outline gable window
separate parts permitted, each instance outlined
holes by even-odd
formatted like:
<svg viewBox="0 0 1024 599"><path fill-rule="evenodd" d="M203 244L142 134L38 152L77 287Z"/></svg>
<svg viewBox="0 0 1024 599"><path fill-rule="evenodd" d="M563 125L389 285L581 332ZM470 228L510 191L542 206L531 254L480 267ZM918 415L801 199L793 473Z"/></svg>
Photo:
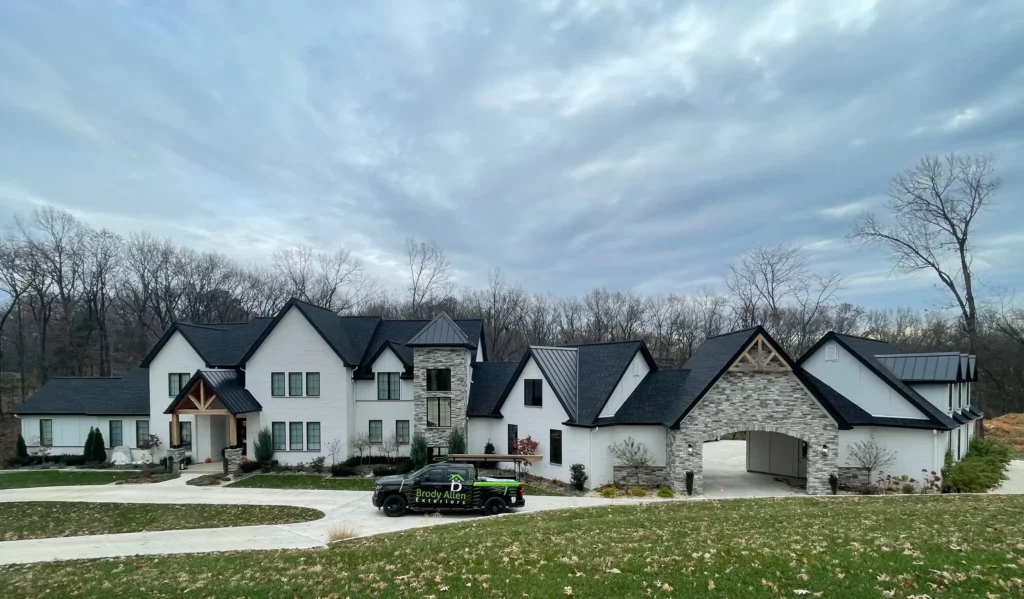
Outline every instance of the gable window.
<svg viewBox="0 0 1024 599"><path fill-rule="evenodd" d="M271 395L277 397L285 395L285 373L281 372L273 372L271 375Z"/></svg>
<svg viewBox="0 0 1024 599"><path fill-rule="evenodd" d="M508 454L512 455L517 454L518 436L518 426L510 423L507 428Z"/></svg>
<svg viewBox="0 0 1024 599"><path fill-rule="evenodd" d="M401 444L406 444L410 443L410 422L407 420L398 420L396 423L396 441Z"/></svg>
<svg viewBox="0 0 1024 599"><path fill-rule="evenodd" d="M122 420L111 420L109 423L109 447L113 448L123 445Z"/></svg>
<svg viewBox="0 0 1024 599"><path fill-rule="evenodd" d="M400 373L396 372L382 372L377 374L378 392L378 400L400 400Z"/></svg>
<svg viewBox="0 0 1024 599"><path fill-rule="evenodd" d="M541 379L525 379L524 384L525 406L542 406L543 382Z"/></svg>
<svg viewBox="0 0 1024 599"><path fill-rule="evenodd" d="M52 446L53 442L52 435L52 419L40 419L39 423L40 425L40 445L45 446Z"/></svg>
<svg viewBox="0 0 1024 599"><path fill-rule="evenodd" d="M838 357L838 349L836 345L832 343L826 345L825 350L825 361L837 361Z"/></svg>
<svg viewBox="0 0 1024 599"><path fill-rule="evenodd" d="M369 420L369 437L370 443L378 444L383 442L382 421L380 420Z"/></svg>
<svg viewBox="0 0 1024 599"><path fill-rule="evenodd" d="M445 368L443 369L426 369L427 381L427 391L451 391L451 380L450 369Z"/></svg>
<svg viewBox="0 0 1024 599"><path fill-rule="evenodd" d="M168 389L170 397L176 397L181 391L191 377L189 373L169 373L168 378Z"/></svg>
<svg viewBox="0 0 1024 599"><path fill-rule="evenodd" d="M139 447L142 442L148 441L149 435L149 420L136 420L136 447Z"/></svg>
<svg viewBox="0 0 1024 599"><path fill-rule="evenodd" d="M444 428L451 427L451 398L435 398L427 398L427 426Z"/></svg>
<svg viewBox="0 0 1024 599"><path fill-rule="evenodd" d="M303 377L301 372L289 372L289 396L303 396Z"/></svg>
<svg viewBox="0 0 1024 599"><path fill-rule="evenodd" d="M185 449L191 451L192 447L192 423L188 421L181 421L179 424L179 437L180 447Z"/></svg>
<svg viewBox="0 0 1024 599"><path fill-rule="evenodd" d="M310 451L320 451L320 422L308 422L306 425L306 449Z"/></svg>
<svg viewBox="0 0 1024 599"><path fill-rule="evenodd" d="M290 429L289 442L289 449L293 451L301 451L303 448L303 422L291 422L289 425Z"/></svg>
<svg viewBox="0 0 1024 599"><path fill-rule="evenodd" d="M272 443L275 450L286 450L286 438L285 440L286 431L284 422L273 422L271 427L272 435Z"/></svg>
<svg viewBox="0 0 1024 599"><path fill-rule="evenodd" d="M306 395L315 397L320 395L320 372L308 372L305 374L306 380Z"/></svg>
<svg viewBox="0 0 1024 599"><path fill-rule="evenodd" d="M549 460L551 464L560 465L562 464L562 430L550 429L550 451Z"/></svg>

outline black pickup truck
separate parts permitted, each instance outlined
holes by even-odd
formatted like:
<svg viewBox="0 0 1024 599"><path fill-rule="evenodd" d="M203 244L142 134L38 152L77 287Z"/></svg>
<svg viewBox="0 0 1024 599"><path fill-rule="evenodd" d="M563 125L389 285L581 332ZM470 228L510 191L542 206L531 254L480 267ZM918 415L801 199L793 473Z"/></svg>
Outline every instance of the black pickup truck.
<svg viewBox="0 0 1024 599"><path fill-rule="evenodd" d="M489 515L497 515L510 508L523 507L525 503L522 483L512 479L477 477L475 465L468 463L443 462L429 465L410 474L384 477L376 481L372 504L390 517L402 516L408 509L433 511L440 510L457 510L482 511Z"/></svg>

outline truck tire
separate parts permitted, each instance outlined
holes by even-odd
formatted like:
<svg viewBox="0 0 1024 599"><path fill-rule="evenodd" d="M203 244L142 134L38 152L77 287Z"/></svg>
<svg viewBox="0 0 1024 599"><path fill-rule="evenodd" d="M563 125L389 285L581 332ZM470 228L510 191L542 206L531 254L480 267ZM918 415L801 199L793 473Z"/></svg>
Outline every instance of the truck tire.
<svg viewBox="0 0 1024 599"><path fill-rule="evenodd" d="M401 516L405 513L407 504L405 499L402 495L394 494L385 499L382 506L385 515L389 517L397 517Z"/></svg>
<svg viewBox="0 0 1024 599"><path fill-rule="evenodd" d="M484 504L483 508L486 515L498 515L506 511L506 505L504 499L497 497L490 497Z"/></svg>

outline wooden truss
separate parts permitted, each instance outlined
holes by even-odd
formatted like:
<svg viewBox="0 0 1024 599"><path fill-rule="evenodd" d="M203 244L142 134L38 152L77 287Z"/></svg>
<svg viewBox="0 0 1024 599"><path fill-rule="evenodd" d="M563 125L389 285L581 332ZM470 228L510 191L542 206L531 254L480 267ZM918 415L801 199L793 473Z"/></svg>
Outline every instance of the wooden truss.
<svg viewBox="0 0 1024 599"><path fill-rule="evenodd" d="M729 371L748 372L787 372L792 370L782 357L763 336L759 334L754 339L734 362L729 367Z"/></svg>

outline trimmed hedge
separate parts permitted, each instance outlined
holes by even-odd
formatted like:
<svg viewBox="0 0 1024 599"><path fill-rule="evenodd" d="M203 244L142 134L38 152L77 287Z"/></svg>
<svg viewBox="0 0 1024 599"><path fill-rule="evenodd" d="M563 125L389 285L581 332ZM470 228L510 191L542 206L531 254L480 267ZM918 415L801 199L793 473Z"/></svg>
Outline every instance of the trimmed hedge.
<svg viewBox="0 0 1024 599"><path fill-rule="evenodd" d="M971 442L970 451L957 463L951 465L951 456L947 451L947 464L942 474L943 491L953 493L983 493L999 486L1006 477L1005 472L1012 458L1010 447L992 439L975 438Z"/></svg>
<svg viewBox="0 0 1024 599"><path fill-rule="evenodd" d="M357 474L355 470L351 467L347 466L343 463L339 463L331 466L330 470L333 477L344 477L353 476Z"/></svg>

